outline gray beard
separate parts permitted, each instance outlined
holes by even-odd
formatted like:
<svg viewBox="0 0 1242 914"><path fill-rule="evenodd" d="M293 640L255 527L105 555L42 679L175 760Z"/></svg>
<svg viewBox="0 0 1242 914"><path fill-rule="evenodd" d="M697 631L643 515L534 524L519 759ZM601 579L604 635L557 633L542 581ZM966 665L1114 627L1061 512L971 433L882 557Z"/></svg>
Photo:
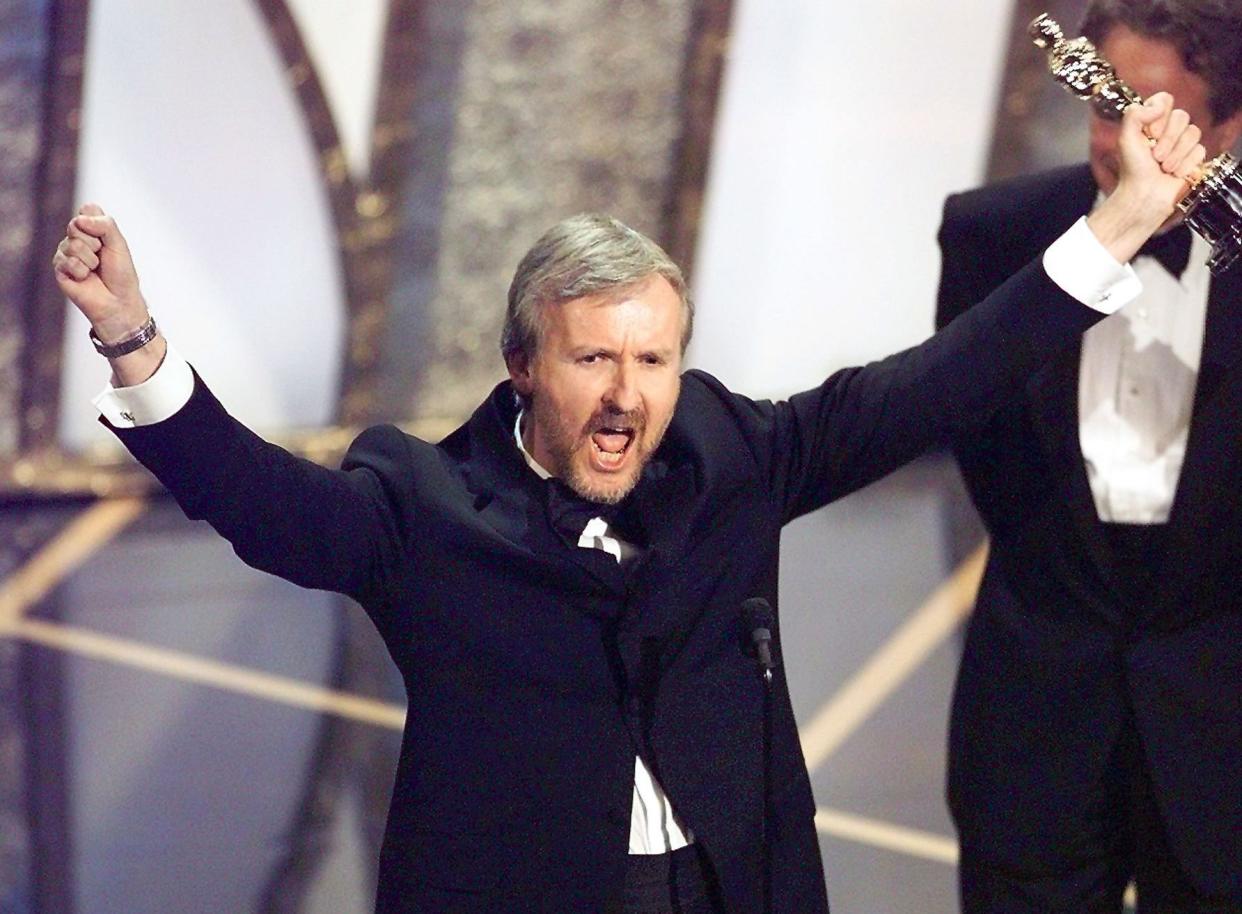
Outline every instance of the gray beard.
<svg viewBox="0 0 1242 914"><path fill-rule="evenodd" d="M565 467L563 472L558 474L574 493L588 501L605 505L616 505L626 498L636 486L648 459L643 458L640 462L636 471L622 487L605 492L592 485L590 481L581 478L572 465Z"/></svg>

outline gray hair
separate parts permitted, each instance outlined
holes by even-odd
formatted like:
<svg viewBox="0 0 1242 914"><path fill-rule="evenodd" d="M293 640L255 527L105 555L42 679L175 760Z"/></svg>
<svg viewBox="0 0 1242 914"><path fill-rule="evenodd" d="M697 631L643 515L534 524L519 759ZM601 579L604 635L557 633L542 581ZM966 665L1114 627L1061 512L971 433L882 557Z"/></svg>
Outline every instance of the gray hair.
<svg viewBox="0 0 1242 914"><path fill-rule="evenodd" d="M631 286L656 274L665 278L680 298L683 314L681 346L683 353L691 337L694 308L682 271L655 241L607 215L587 213L566 218L547 231L522 258L509 288L507 312L501 339L501 350L506 360L519 355L534 356L540 342L544 310L547 306Z"/></svg>
<svg viewBox="0 0 1242 914"><path fill-rule="evenodd" d="M1186 69L1204 79L1209 89L1209 109L1217 123L1232 117L1242 106L1242 5L1235 0L1090 0L1079 31L1097 46L1115 25L1124 25L1141 36L1167 41L1177 48Z"/></svg>

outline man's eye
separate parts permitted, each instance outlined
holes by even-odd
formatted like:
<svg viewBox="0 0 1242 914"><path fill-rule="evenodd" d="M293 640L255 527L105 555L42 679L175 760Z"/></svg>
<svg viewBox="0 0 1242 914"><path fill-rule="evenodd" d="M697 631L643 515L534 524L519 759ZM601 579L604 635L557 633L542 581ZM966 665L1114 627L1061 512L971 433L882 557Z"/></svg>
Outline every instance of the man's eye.
<svg viewBox="0 0 1242 914"><path fill-rule="evenodd" d="M600 360L601 356L597 353L593 353L581 357L579 361L583 364L593 364Z"/></svg>

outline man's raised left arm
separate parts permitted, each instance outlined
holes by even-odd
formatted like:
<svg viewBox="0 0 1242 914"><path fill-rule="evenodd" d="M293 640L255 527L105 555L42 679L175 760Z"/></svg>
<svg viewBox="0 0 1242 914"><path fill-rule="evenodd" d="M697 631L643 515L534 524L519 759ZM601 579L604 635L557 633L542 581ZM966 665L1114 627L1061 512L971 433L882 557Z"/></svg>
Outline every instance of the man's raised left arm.
<svg viewBox="0 0 1242 914"><path fill-rule="evenodd" d="M1032 373L1099 320L1135 297L1142 287L1127 262L1171 216L1204 158L1199 132L1165 92L1125 111L1121 140L1121 175L1116 191L1087 218L1079 221L1039 258L1017 272L988 297L922 344L864 367L839 370L823 384L775 406L771 417L772 491L783 493L785 519L796 517L870 483L958 433L981 426Z"/></svg>

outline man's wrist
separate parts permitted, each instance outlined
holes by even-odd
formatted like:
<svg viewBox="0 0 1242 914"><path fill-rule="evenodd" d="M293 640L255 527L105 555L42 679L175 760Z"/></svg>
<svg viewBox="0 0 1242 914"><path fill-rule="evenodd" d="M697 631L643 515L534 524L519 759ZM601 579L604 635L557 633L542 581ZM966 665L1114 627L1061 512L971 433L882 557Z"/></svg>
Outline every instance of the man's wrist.
<svg viewBox="0 0 1242 914"><path fill-rule="evenodd" d="M118 298L112 308L107 309L107 313L90 316L93 333L105 344L114 344L136 333L151 316L144 296L140 294L123 300Z"/></svg>
<svg viewBox="0 0 1242 914"><path fill-rule="evenodd" d="M1087 216L1087 224L1097 239L1119 263L1129 262L1143 245L1168 219L1173 210L1166 200L1132 191L1120 184L1117 189Z"/></svg>
<svg viewBox="0 0 1242 914"><path fill-rule="evenodd" d="M163 363L167 350L167 342L162 334L158 333L150 342L133 352L109 360L113 373L113 385L117 387L130 387L143 383L152 377Z"/></svg>

